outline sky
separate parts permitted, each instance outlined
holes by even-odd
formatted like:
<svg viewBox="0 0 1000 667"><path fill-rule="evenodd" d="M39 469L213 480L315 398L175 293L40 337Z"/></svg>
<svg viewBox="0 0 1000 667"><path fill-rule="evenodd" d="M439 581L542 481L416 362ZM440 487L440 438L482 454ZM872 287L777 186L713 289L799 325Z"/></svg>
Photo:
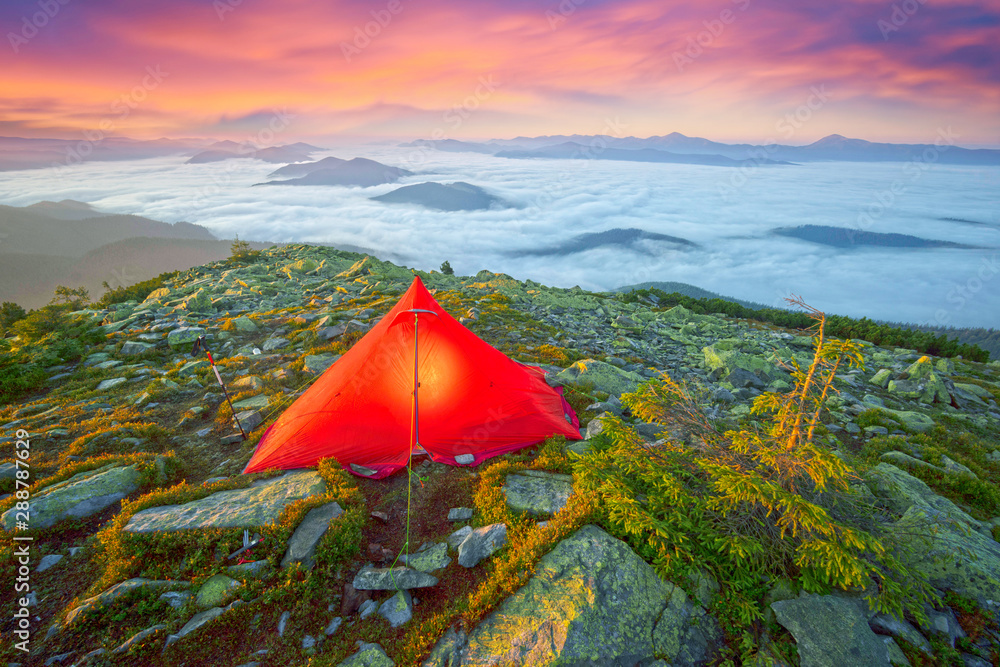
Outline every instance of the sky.
<svg viewBox="0 0 1000 667"><path fill-rule="evenodd" d="M480 139L567 133L648 136L677 132L723 141L809 143L832 133L876 141L931 143L939 128L951 127L963 146L1000 148L1000 0L716 0L696 3L677 0L368 0L176 0L156 3L133 0L5 0L0 5L0 135L73 138L95 131L138 138L207 137L254 140L279 127L275 142L328 136Z"/></svg>

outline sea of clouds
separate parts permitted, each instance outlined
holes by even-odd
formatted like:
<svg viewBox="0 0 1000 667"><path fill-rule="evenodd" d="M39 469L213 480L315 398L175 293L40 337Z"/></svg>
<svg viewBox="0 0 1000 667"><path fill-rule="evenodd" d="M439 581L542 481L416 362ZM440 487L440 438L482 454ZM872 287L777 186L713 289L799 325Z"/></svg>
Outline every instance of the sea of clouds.
<svg viewBox="0 0 1000 667"><path fill-rule="evenodd" d="M420 269L434 269L447 259L460 275L487 269L552 285L601 290L650 280L681 281L723 294L772 305L782 305L784 297L795 293L826 312L896 321L959 326L1000 326L1000 168L898 163L816 163L743 169L597 160L522 160L383 144L339 148L316 156L367 157L420 173L396 184L367 188L321 187L252 187L279 166L248 159L187 165L183 156L123 162L90 162L67 168L6 172L0 180L0 203L21 206L44 200L77 199L109 212L134 214L168 222L187 221L201 224L222 238L339 243L371 249L378 256ZM511 208L469 212L440 212L409 205L382 204L368 199L409 183L460 181L476 184L511 203ZM906 234L978 246L984 249L833 248L771 234L773 228L805 224L824 225ZM684 238L699 245L690 251L647 240L631 248L608 246L564 256L517 256L518 249L554 246L578 235L617 228L633 228Z"/></svg>

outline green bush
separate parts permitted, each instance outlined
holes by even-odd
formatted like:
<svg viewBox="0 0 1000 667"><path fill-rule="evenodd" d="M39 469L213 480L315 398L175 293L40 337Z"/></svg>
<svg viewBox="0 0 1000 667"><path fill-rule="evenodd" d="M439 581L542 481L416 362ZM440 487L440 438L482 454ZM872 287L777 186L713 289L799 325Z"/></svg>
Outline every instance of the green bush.
<svg viewBox="0 0 1000 667"><path fill-rule="evenodd" d="M923 602L933 597L933 589L922 579L905 569L894 553L891 535L880 532L862 498L850 492L848 482L854 475L844 462L816 438L822 409L839 369L864 363L858 346L852 342L825 338L823 314L811 309L809 314L817 321L814 358L808 368L794 367L795 388L785 394L765 393L755 399L752 412L762 423L719 434L688 391L665 375L622 397L622 404L641 420L688 431L696 444L666 442L650 445L618 417L604 419L604 437L598 438L593 452L577 461L575 471L579 488L598 495L604 522L614 534L626 540L665 577L677 582L709 571L724 588L712 608L733 639L763 619L762 599L770 581L788 577L810 592L825 592L837 588L867 588L872 579L878 584L868 602L877 610L902 615L904 608L920 615Z"/></svg>
<svg viewBox="0 0 1000 667"><path fill-rule="evenodd" d="M107 308L115 304L130 301L142 302L154 291L163 287L167 281L175 277L179 273L175 271L162 274L153 278L130 285L112 289L107 282L103 284L106 291L96 303L95 305L102 308Z"/></svg>

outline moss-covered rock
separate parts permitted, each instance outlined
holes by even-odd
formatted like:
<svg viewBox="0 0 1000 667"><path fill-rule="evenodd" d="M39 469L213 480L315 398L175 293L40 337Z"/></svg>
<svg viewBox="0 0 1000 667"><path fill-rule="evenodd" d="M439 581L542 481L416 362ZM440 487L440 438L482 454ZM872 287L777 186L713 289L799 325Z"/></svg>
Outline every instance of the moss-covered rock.
<svg viewBox="0 0 1000 667"><path fill-rule="evenodd" d="M537 563L535 576L520 590L506 600L470 633L461 654L465 665L531 665L632 664L660 657L675 665L707 664L722 636L716 624L677 587L660 579L652 569L622 541L615 539L596 526L588 525L561 542Z"/></svg>
<svg viewBox="0 0 1000 667"><path fill-rule="evenodd" d="M63 520L74 518L84 518L104 510L139 489L139 474L135 466L108 466L79 473L68 479L35 492L31 497L30 527L36 530L50 527ZM5 530L13 530L17 522L17 511L14 507L3 514L2 520Z"/></svg>
<svg viewBox="0 0 1000 667"><path fill-rule="evenodd" d="M621 369L608 363L592 359L585 359L576 362L569 367L556 375L556 379L571 384L590 384L597 390L606 392L612 395L619 395L633 391L646 379L635 373Z"/></svg>
<svg viewBox="0 0 1000 667"><path fill-rule="evenodd" d="M338 667L394 667L395 663L390 659L379 644L361 642L358 651L345 660L339 663Z"/></svg>
<svg viewBox="0 0 1000 667"><path fill-rule="evenodd" d="M508 475L502 490L506 497L507 504L514 510L539 515L553 514L561 510L567 503L573 492L573 476L530 470Z"/></svg>
<svg viewBox="0 0 1000 667"><path fill-rule="evenodd" d="M240 582L225 575L216 574L204 582L196 594L196 604L203 609L225 606L235 595L236 590L242 586Z"/></svg>
<svg viewBox="0 0 1000 667"><path fill-rule="evenodd" d="M776 602L771 605L779 623L788 629L795 639L802 667L841 667L847 665L854 667L890 667L888 651L885 645L869 626L866 618L854 601L830 595L804 595L798 598Z"/></svg>
<svg viewBox="0 0 1000 667"><path fill-rule="evenodd" d="M965 597L975 599L985 609L993 609L1000 598L1000 543L956 519L954 513L938 511L930 507L913 504L894 526L902 542L909 547L902 554L902 561L916 572L927 577L931 584L940 590L953 591Z"/></svg>
<svg viewBox="0 0 1000 667"><path fill-rule="evenodd" d="M704 360L710 370L724 369L727 375L738 368L754 373L760 373L770 376L777 373L774 364L759 356L744 353L734 349L726 349L725 340L703 348Z"/></svg>
<svg viewBox="0 0 1000 667"><path fill-rule="evenodd" d="M124 531L140 533L158 531L171 531L198 528L220 528L261 526L274 523L285 506L297 500L326 492L326 485L316 471L292 471L280 477L256 481L248 488L222 491L185 504L148 508L133 515L125 527Z"/></svg>
<svg viewBox="0 0 1000 667"><path fill-rule="evenodd" d="M73 624L88 614L100 610L125 595L144 588L160 589L169 588L186 588L191 585L186 582L182 582L163 580L152 580L144 578L133 578L115 585L99 594L87 599L68 613L63 621L55 624L50 632L57 632Z"/></svg>

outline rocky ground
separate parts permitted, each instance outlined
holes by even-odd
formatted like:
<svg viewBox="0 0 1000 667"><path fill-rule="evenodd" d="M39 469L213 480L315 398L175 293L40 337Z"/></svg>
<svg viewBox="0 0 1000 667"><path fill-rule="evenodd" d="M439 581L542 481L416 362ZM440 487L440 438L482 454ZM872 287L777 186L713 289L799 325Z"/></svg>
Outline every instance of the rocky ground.
<svg viewBox="0 0 1000 667"><path fill-rule="evenodd" d="M47 367L49 389L0 408L6 462L0 465L1 491L13 493L19 455L31 473L29 530L20 530L16 496L0 499L5 542L3 579L13 588L18 572L15 536L30 535L30 592L2 597L5 658L19 664L342 664L357 665L618 664L709 665L735 653L713 610L724 581L666 582L632 549L599 525L581 524L570 459L587 455L588 443L550 443L470 469L415 459L415 472L377 481L348 476L334 469L240 476L264 428L386 312L410 284L411 271L372 258L327 248L289 246L267 250L252 264L216 263L184 272L142 301L72 315L100 325L104 341L89 347L80 362ZM951 596L922 622L874 613L854 594L809 595L781 583L769 593L770 624L759 647L735 652L787 664L998 664L997 603L1000 599L1000 407L1000 365L921 356L917 351L865 346L866 367L839 374L821 437L863 473L861 489L888 509L893 521L928 545L907 564ZM747 421L754 396L791 388L790 363L812 360L812 339L800 332L662 306L655 296L629 301L616 295L552 288L485 271L470 277L420 273L443 306L488 342L516 359L545 366L578 411L587 439L600 435L602 414L623 415L618 397L663 372L694 387L707 416L726 425ZM205 334L249 440L238 437L231 410L204 355L190 357L191 343ZM647 439L687 437L656 424L632 424ZM20 652L17 613L26 608L31 638Z"/></svg>

